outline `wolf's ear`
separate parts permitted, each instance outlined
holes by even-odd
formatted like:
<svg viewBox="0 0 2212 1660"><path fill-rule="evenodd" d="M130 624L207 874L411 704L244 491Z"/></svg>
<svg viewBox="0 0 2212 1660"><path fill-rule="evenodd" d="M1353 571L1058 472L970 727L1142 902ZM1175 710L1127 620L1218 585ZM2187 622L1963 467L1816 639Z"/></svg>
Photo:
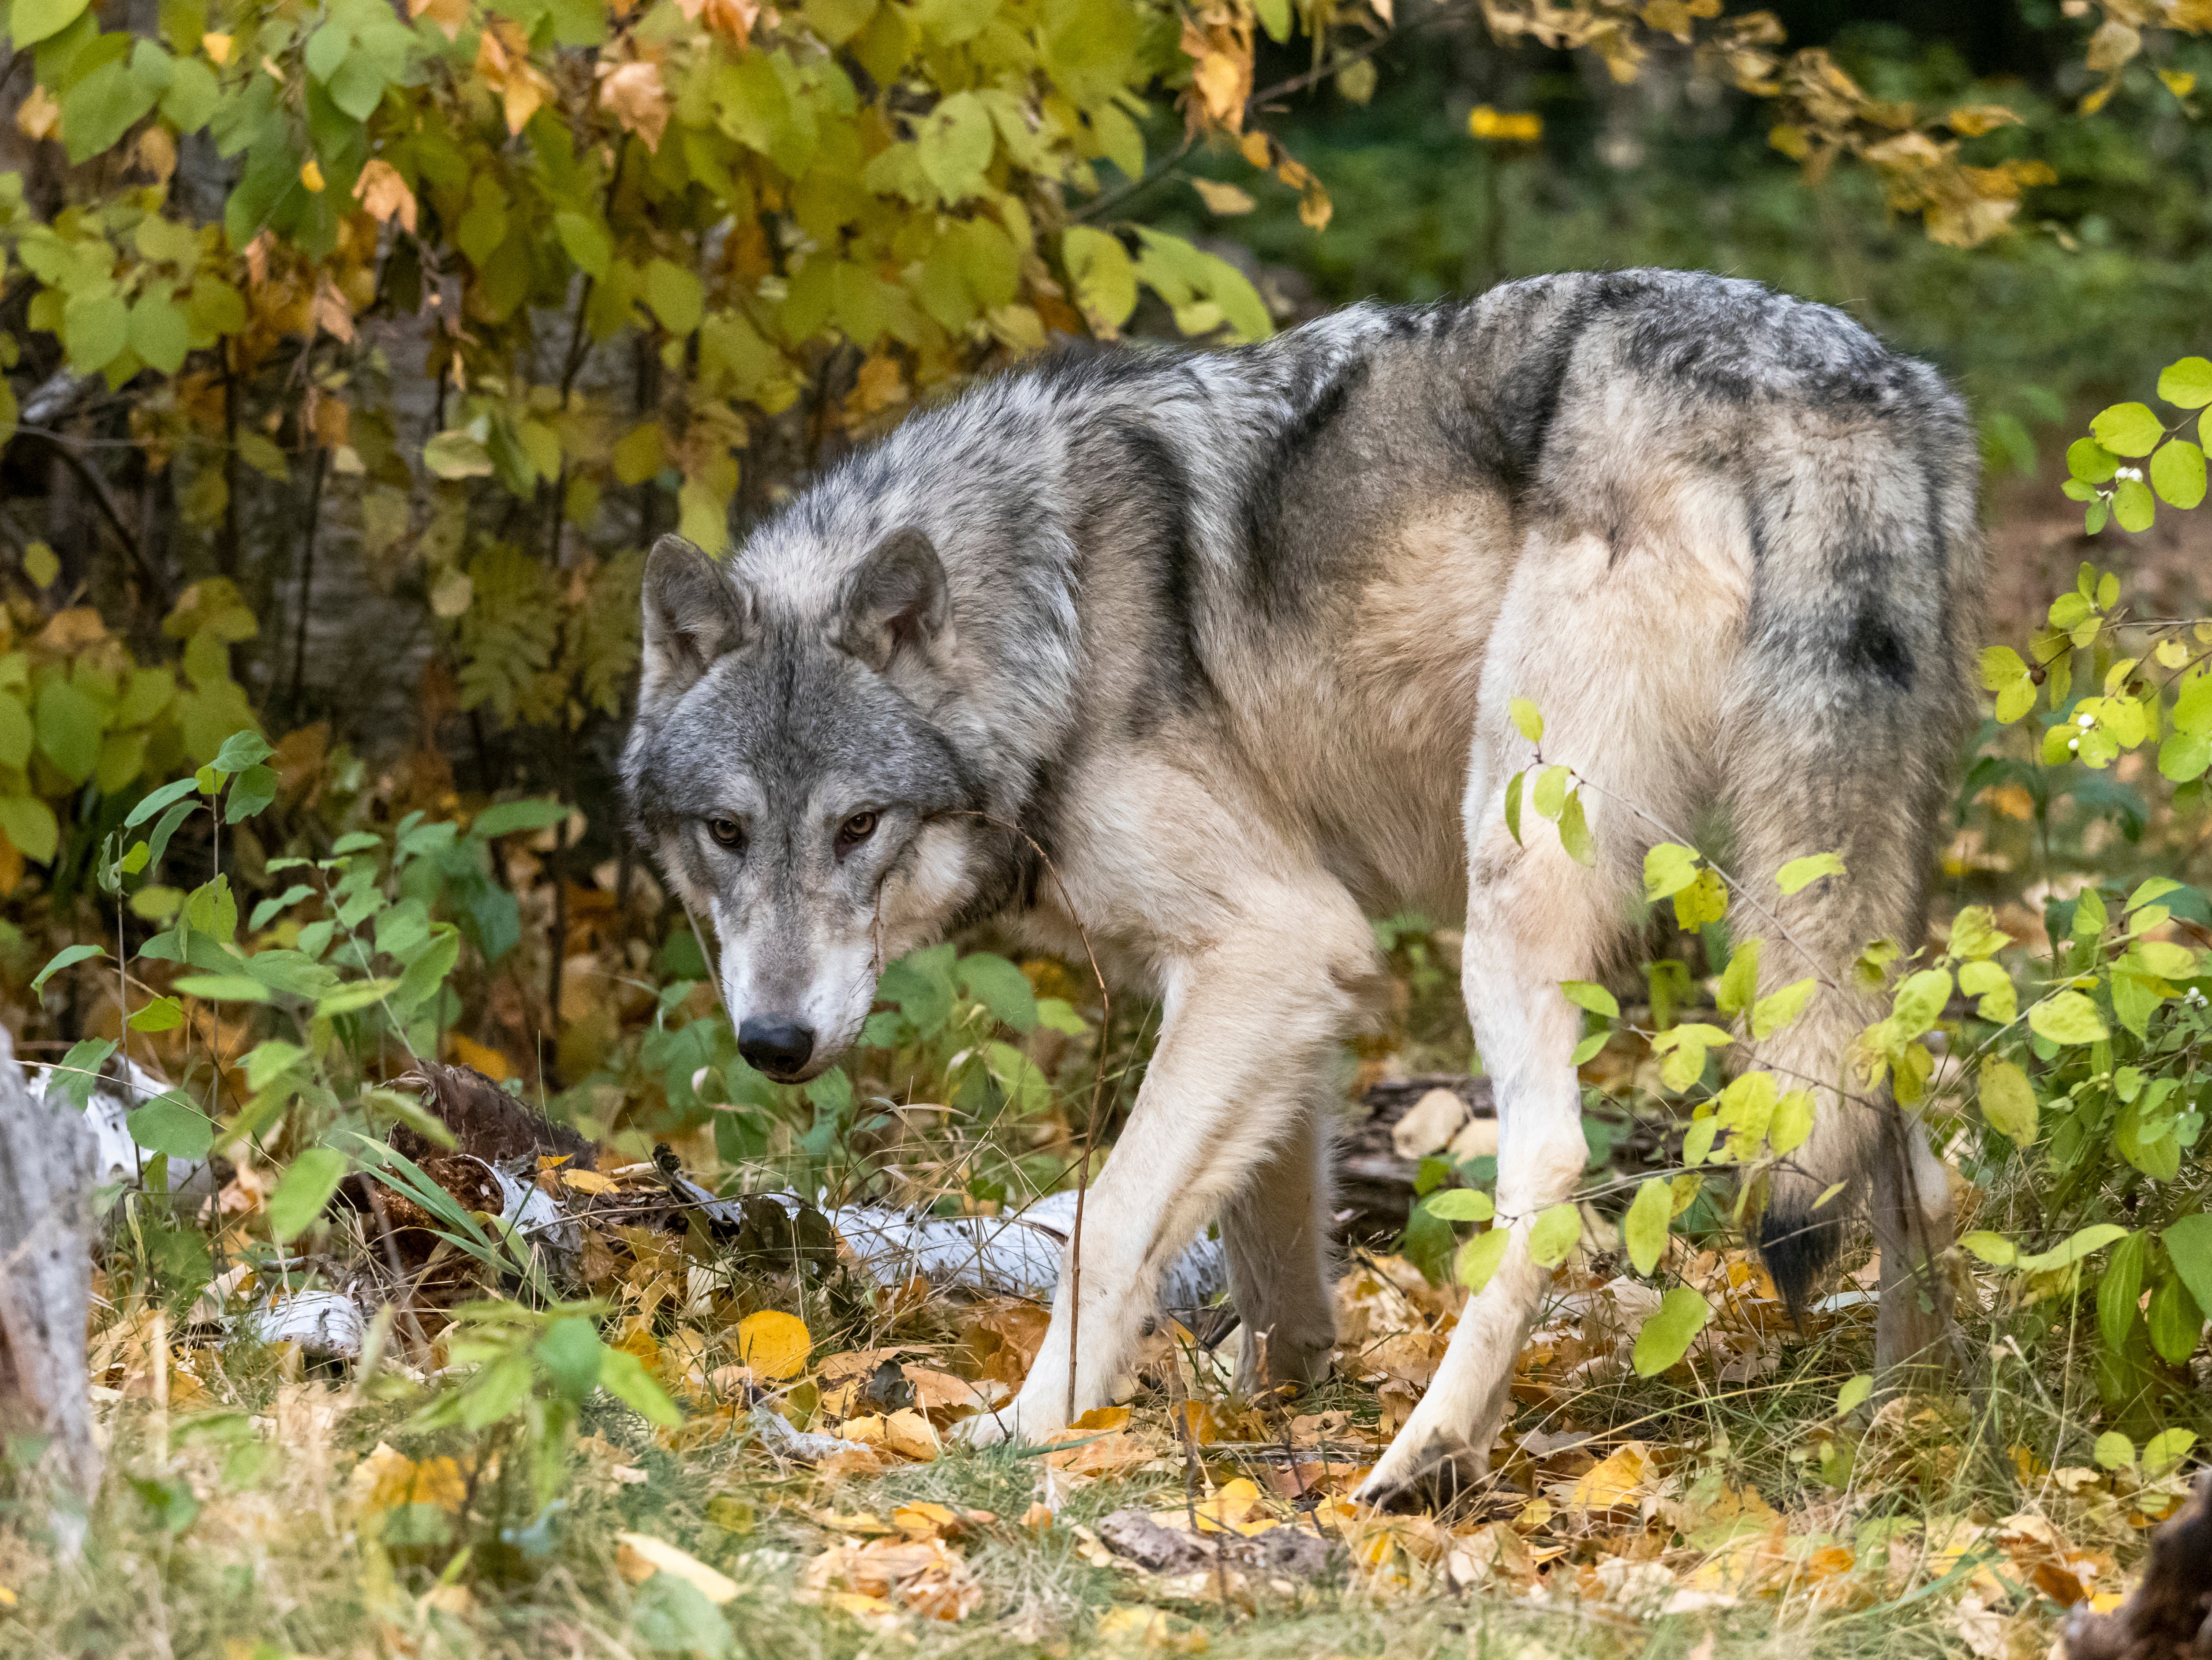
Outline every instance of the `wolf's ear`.
<svg viewBox="0 0 2212 1660"><path fill-rule="evenodd" d="M695 683L718 658L741 646L755 629L756 612L749 593L699 547L679 536L669 533L658 539L649 555L642 582L642 704L677 696Z"/></svg>
<svg viewBox="0 0 2212 1660"><path fill-rule="evenodd" d="M950 623L951 605L945 573L931 541L919 528L908 527L892 532L874 548L848 580L837 642L841 648L880 673L903 651L914 648L927 652Z"/></svg>

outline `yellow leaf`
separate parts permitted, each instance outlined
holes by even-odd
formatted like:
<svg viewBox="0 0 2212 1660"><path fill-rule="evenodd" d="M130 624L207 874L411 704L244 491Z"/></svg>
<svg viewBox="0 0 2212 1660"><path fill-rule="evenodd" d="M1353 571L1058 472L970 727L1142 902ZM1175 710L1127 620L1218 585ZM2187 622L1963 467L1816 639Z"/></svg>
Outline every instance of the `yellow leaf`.
<svg viewBox="0 0 2212 1660"><path fill-rule="evenodd" d="M325 187L324 177L317 160L311 158L301 167L299 176L303 187L311 193L320 193Z"/></svg>
<svg viewBox="0 0 2212 1660"><path fill-rule="evenodd" d="M469 1484L460 1465L451 1456L433 1457L418 1463L382 1442L353 1469L348 1487L355 1505L364 1511L380 1511L410 1504L428 1504L449 1511L458 1511L466 1501Z"/></svg>
<svg viewBox="0 0 2212 1660"><path fill-rule="evenodd" d="M1205 1653L1209 1643L1206 1629L1155 1608L1123 1605L1112 1608L1097 1621L1094 1633L1102 1641L1122 1648L1152 1653Z"/></svg>
<svg viewBox="0 0 2212 1660"><path fill-rule="evenodd" d="M574 1191L588 1194L604 1194L616 1191L616 1184L608 1177L595 1171L579 1170L568 1170L561 1172L561 1178L564 1185Z"/></svg>
<svg viewBox="0 0 2212 1660"><path fill-rule="evenodd" d="M738 1322L738 1335L740 1359L763 1377L779 1381L798 1376L805 1368L811 1347L811 1336L804 1321L795 1316L773 1310L757 1311Z"/></svg>
<svg viewBox="0 0 2212 1660"><path fill-rule="evenodd" d="M61 112L58 102L42 85L34 87L16 112L16 125L25 136L34 140L43 140L54 135L58 130Z"/></svg>
<svg viewBox="0 0 2212 1660"><path fill-rule="evenodd" d="M656 150L670 117L669 99L658 63L641 61L617 65L600 64L599 103L628 131L637 135L652 152Z"/></svg>
<svg viewBox="0 0 2212 1660"><path fill-rule="evenodd" d="M1632 1440L1574 1481L1565 1497L1570 1505L1594 1510L1606 1510L1633 1504L1640 1498L1644 1482L1656 1474L1647 1444Z"/></svg>
<svg viewBox="0 0 2212 1660"><path fill-rule="evenodd" d="M644 1533L625 1532L617 1535L617 1566L625 1580L633 1584L641 1584L659 1572L688 1582L710 1602L720 1605L734 1598L739 1590L735 1582L677 1547Z"/></svg>
<svg viewBox="0 0 2212 1660"><path fill-rule="evenodd" d="M1218 216L1229 216L1252 212L1256 205L1255 199L1246 192L1235 185L1203 178L1194 178L1190 181L1194 188L1205 202L1209 211Z"/></svg>
<svg viewBox="0 0 2212 1660"><path fill-rule="evenodd" d="M223 33L206 33L201 36L201 46L210 61L218 65L226 65L229 60L234 40L230 34Z"/></svg>
<svg viewBox="0 0 2212 1660"><path fill-rule="evenodd" d="M497 1083L518 1075L516 1068L502 1052L456 1032L448 1034L447 1045L450 1060L471 1068Z"/></svg>
<svg viewBox="0 0 2212 1660"><path fill-rule="evenodd" d="M937 1457L941 1447L926 1417L914 1408L904 1408L889 1414L884 1420L882 1444L890 1450L918 1462L931 1462Z"/></svg>
<svg viewBox="0 0 2212 1660"><path fill-rule="evenodd" d="M945 1505L926 1501L919 1501L895 1507L890 1520L899 1532L919 1537L954 1536L965 1530L967 1524L961 1514Z"/></svg>
<svg viewBox="0 0 2212 1660"><path fill-rule="evenodd" d="M380 157L365 164L352 193L371 216L380 223L390 222L396 216L403 228L411 234L417 227L417 202L415 195L396 167Z"/></svg>

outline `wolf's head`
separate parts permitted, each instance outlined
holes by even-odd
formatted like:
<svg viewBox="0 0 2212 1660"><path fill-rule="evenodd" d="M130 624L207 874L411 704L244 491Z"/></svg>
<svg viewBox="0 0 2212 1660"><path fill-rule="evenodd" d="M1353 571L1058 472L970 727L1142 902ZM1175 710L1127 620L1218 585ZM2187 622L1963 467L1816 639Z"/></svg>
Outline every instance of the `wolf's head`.
<svg viewBox="0 0 2212 1660"><path fill-rule="evenodd" d="M717 562L680 537L663 537L650 554L643 584L643 667L638 716L624 753L624 781L633 816L691 909L711 915L720 939L722 986L744 1059L768 1075L787 1082L816 1076L855 1038L869 1012L883 962L935 937L965 897L974 788L952 741L925 713L943 696L957 642L945 573L930 541L917 529L893 531L811 603L749 579L743 557Z"/></svg>

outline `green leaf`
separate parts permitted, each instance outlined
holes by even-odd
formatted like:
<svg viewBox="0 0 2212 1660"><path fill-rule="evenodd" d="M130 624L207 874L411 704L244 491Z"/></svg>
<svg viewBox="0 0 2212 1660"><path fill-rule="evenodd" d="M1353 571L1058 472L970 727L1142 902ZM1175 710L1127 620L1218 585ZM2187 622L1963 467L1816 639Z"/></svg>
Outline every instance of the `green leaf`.
<svg viewBox="0 0 2212 1660"><path fill-rule="evenodd" d="M533 1373L527 1356L510 1353L477 1372L464 1388L459 1402L459 1420L464 1428L477 1432L508 1418L520 1409L529 1395Z"/></svg>
<svg viewBox="0 0 2212 1660"><path fill-rule="evenodd" d="M1984 1061L1980 1070L1978 1098L1984 1121L2023 1149L2033 1144L2038 1133L2038 1105L2027 1074L2018 1065L1992 1056Z"/></svg>
<svg viewBox="0 0 2212 1660"><path fill-rule="evenodd" d="M1496 1226L1469 1239L1460 1250L1455 1271L1457 1278L1472 1291L1480 1292L1495 1274L1503 1259L1510 1238L1510 1228Z"/></svg>
<svg viewBox="0 0 2212 1660"><path fill-rule="evenodd" d="M165 295L152 291L142 295L131 309L126 338L131 350L149 366L164 374L173 374L181 368L190 346L190 329L184 313Z"/></svg>
<svg viewBox="0 0 2212 1660"><path fill-rule="evenodd" d="M0 830L26 858L37 863L51 862L58 848L59 824L52 808L44 801L30 796L0 797Z"/></svg>
<svg viewBox="0 0 2212 1660"><path fill-rule="evenodd" d="M1027 978L1018 966L1003 957L980 952L963 958L958 963L955 979L969 995L987 1006L993 1016L1019 1033L1032 1031L1038 1023L1036 999Z"/></svg>
<svg viewBox="0 0 2212 1660"><path fill-rule="evenodd" d="M1508 783L1504 797L1504 820L1509 831L1517 846L1522 844L1520 823L1526 774L1526 769L1515 773Z"/></svg>
<svg viewBox="0 0 2212 1660"><path fill-rule="evenodd" d="M1752 1012L1752 1030L1754 1038L1762 1040L1795 1023L1817 991L1817 980L1809 976L1775 991L1755 1003Z"/></svg>
<svg viewBox="0 0 2212 1660"><path fill-rule="evenodd" d="M2118 456L2133 458L2148 455L2165 435L2165 429L2156 414L2142 403L2131 402L2109 406L2091 419L2092 435L2103 447Z"/></svg>
<svg viewBox="0 0 2212 1660"><path fill-rule="evenodd" d="M2097 1314L2100 1336L2106 1352L2117 1356L2123 1351L2138 1317L2141 1286L2149 1256L2151 1237L2148 1232L2136 1232L2115 1245L2108 1255L2097 1291Z"/></svg>
<svg viewBox="0 0 2212 1660"><path fill-rule="evenodd" d="M1107 232L1080 225L1070 227L1063 233L1060 252L1079 306L1094 323L1117 331L1133 311L1138 297L1135 268L1119 239Z"/></svg>
<svg viewBox="0 0 2212 1660"><path fill-rule="evenodd" d="M1431 1215L1448 1222L1483 1222L1491 1219L1495 1213L1494 1203L1488 1195L1475 1189L1453 1187L1431 1195L1422 1202Z"/></svg>
<svg viewBox="0 0 2212 1660"><path fill-rule="evenodd" d="M645 272L645 299L656 317L671 333L679 337L687 336L698 328L703 316L704 286L698 276L663 258L649 261Z"/></svg>
<svg viewBox="0 0 2212 1660"><path fill-rule="evenodd" d="M2092 485L2105 483L2113 477L2119 465L2119 458L2092 439L2084 438L2074 441L2069 447L2066 456L2072 478Z"/></svg>
<svg viewBox="0 0 2212 1660"><path fill-rule="evenodd" d="M1595 860L1594 841L1588 826L1580 790L1577 789L1566 800L1559 819L1559 830L1562 845L1571 858L1586 867L1594 867Z"/></svg>
<svg viewBox="0 0 2212 1660"><path fill-rule="evenodd" d="M2144 1474L2154 1479L2178 1465L2197 1442L2196 1432L2177 1427L2160 1432L2146 1443L2140 1456Z"/></svg>
<svg viewBox="0 0 2212 1660"><path fill-rule="evenodd" d="M2094 1001L2081 993L2070 989L2063 991L2030 1008L2028 1018L2029 1027L2037 1035L2060 1045L2083 1045L2104 1040L2111 1035Z"/></svg>
<svg viewBox="0 0 2212 1660"><path fill-rule="evenodd" d="M1874 1376L1863 1372L1849 1378L1839 1390L1832 1415L1840 1418L1851 1414L1871 1395L1875 1383Z"/></svg>
<svg viewBox="0 0 2212 1660"><path fill-rule="evenodd" d="M1809 1090L1789 1091L1777 1102L1768 1125L1767 1140L1770 1149L1778 1155L1786 1155L1804 1143L1812 1131L1816 1107L1815 1098Z"/></svg>
<svg viewBox="0 0 2212 1660"><path fill-rule="evenodd" d="M1683 1358L1695 1337L1709 1321L1711 1310L1703 1293L1686 1286L1677 1286L1666 1292L1659 1309L1646 1319L1638 1335L1632 1355L1633 1369L1638 1377L1650 1377L1668 1370Z"/></svg>
<svg viewBox="0 0 2212 1660"><path fill-rule="evenodd" d="M2146 1311L2148 1335L2153 1349L2170 1365L2180 1365L2193 1354L2203 1335L2205 1317L2191 1292L2176 1274L2168 1274L2154 1292Z"/></svg>
<svg viewBox="0 0 2212 1660"><path fill-rule="evenodd" d="M599 1384L650 1422L665 1428L682 1423L682 1414L656 1382L645 1371L636 1356L627 1351L610 1347L603 1350Z"/></svg>
<svg viewBox="0 0 2212 1660"><path fill-rule="evenodd" d="M104 723L100 708L71 682L54 678L38 694L35 721L40 749L72 785L81 785L90 779L98 764Z"/></svg>
<svg viewBox="0 0 2212 1660"><path fill-rule="evenodd" d="M2093 1458L2098 1465L2106 1469L2115 1471L2133 1467L2136 1461L2136 1452L2131 1438L2118 1431L2107 1431L2099 1435L2094 1445Z"/></svg>
<svg viewBox="0 0 2212 1660"><path fill-rule="evenodd" d="M1846 873L1846 867L1839 854L1831 852L1808 855L1791 860L1782 866L1776 874L1776 883L1784 895L1794 895L1817 879L1829 876L1839 876Z"/></svg>
<svg viewBox="0 0 2212 1660"><path fill-rule="evenodd" d="M558 824L569 816L572 810L559 801L545 799L530 799L495 804L477 815L471 825L470 834L473 838L488 841L513 833L545 830Z"/></svg>
<svg viewBox="0 0 2212 1660"><path fill-rule="evenodd" d="M131 1016L128 1024L132 1031L155 1032L172 1030L182 1024L184 1018L181 1004L174 997L156 997Z"/></svg>
<svg viewBox="0 0 2212 1660"><path fill-rule="evenodd" d="M14 46L20 51L59 33L85 11L89 0L15 0L11 9L9 31Z"/></svg>
<svg viewBox="0 0 2212 1660"><path fill-rule="evenodd" d="M563 211L554 214L555 230L563 248L579 269L595 279L605 276L612 254L611 237L605 223L595 216L572 211Z"/></svg>
<svg viewBox="0 0 2212 1660"><path fill-rule="evenodd" d="M1717 1006L1722 1013L1735 1014L1754 1001L1762 941L1755 938L1743 941L1734 949L1718 982L1716 993Z"/></svg>
<svg viewBox="0 0 2212 1660"><path fill-rule="evenodd" d="M1564 810L1570 778L1570 769L1563 764L1554 764L1545 769L1538 776L1529 797L1530 804L1540 816L1547 819L1558 820Z"/></svg>
<svg viewBox="0 0 2212 1660"><path fill-rule="evenodd" d="M2113 517L2122 528L2132 533L2138 533L2149 528L2155 520L2155 502L2148 487L2141 478L2121 478L2114 489L2112 508Z"/></svg>
<svg viewBox="0 0 2212 1660"><path fill-rule="evenodd" d="M179 977L174 983L178 992L209 1001L265 1003L272 1001L270 990L259 981L242 975L196 975Z"/></svg>
<svg viewBox="0 0 2212 1660"><path fill-rule="evenodd" d="M267 1216L272 1238L279 1244L289 1243L319 1217L349 1167L346 1154L328 1146L312 1146L301 1152L283 1174L267 1204Z"/></svg>
<svg viewBox="0 0 2212 1660"><path fill-rule="evenodd" d="M381 1002L398 987L399 980L388 978L369 980L344 985L319 1000L313 1014L319 1019L357 1011Z"/></svg>
<svg viewBox="0 0 2212 1660"><path fill-rule="evenodd" d="M1607 1018L1617 1018L1620 1013L1620 1007L1616 998L1602 986L1589 982L1571 980L1559 982L1561 992L1571 1004Z"/></svg>
<svg viewBox="0 0 2212 1660"><path fill-rule="evenodd" d="M567 1316L554 1321L535 1348L536 1357L562 1394L573 1402L582 1403L599 1384L606 1350L592 1320L580 1316Z"/></svg>
<svg viewBox="0 0 2212 1660"><path fill-rule="evenodd" d="M135 828L169 805L193 793L197 787L196 780L185 777L149 793L136 805L125 820L125 828Z"/></svg>
<svg viewBox="0 0 2212 1660"><path fill-rule="evenodd" d="M223 742L211 764L224 772L234 775L270 757L276 752L261 733L251 727L232 733Z"/></svg>
<svg viewBox="0 0 2212 1660"><path fill-rule="evenodd" d="M1986 1230L1976 1230L1965 1235L1958 1241L1961 1247L1990 1265L2001 1268L2011 1266L2017 1259L2018 1252L2013 1242L2001 1235Z"/></svg>
<svg viewBox="0 0 2212 1660"><path fill-rule="evenodd" d="M1623 1222L1623 1238L1635 1270L1641 1274L1650 1275L1664 1256L1672 1214L1671 1185L1662 1177L1651 1177L1642 1183Z"/></svg>
<svg viewBox="0 0 2212 1660"><path fill-rule="evenodd" d="M1662 842L1649 849L1644 859L1644 896L1647 901L1656 901L1674 896L1698 879L1698 855L1694 849L1680 844Z"/></svg>
<svg viewBox="0 0 2212 1660"><path fill-rule="evenodd" d="M1528 1244L1531 1257L1540 1268L1552 1268L1565 1261L1579 1242L1583 1226L1579 1208L1569 1201L1553 1206L1540 1213L1528 1230Z"/></svg>
<svg viewBox="0 0 2212 1660"><path fill-rule="evenodd" d="M131 127L153 108L161 90L133 74L129 65L118 59L100 64L61 94L62 132L71 165L79 164L116 146Z"/></svg>
<svg viewBox="0 0 2212 1660"><path fill-rule="evenodd" d="M0 765L20 769L27 767L36 739L31 717L24 703L14 696L0 694ZM27 569L32 556L26 554Z"/></svg>
<svg viewBox="0 0 2212 1660"><path fill-rule="evenodd" d="M465 430L453 429L436 434L423 446L422 459L425 466L434 477L448 480L492 476L495 468L489 453L482 442Z"/></svg>
<svg viewBox="0 0 2212 1660"><path fill-rule="evenodd" d="M2166 367L2160 374L2156 390L2160 399L2185 409L2197 409L2212 404L2212 361L2200 356L2186 356Z"/></svg>
<svg viewBox="0 0 2212 1660"><path fill-rule="evenodd" d="M148 1151L179 1159L197 1161L204 1158L212 1146L215 1125L196 1104L173 1091L130 1112L125 1121L126 1131L136 1144Z"/></svg>
<svg viewBox="0 0 2212 1660"><path fill-rule="evenodd" d="M2036 1256L2019 1257L2013 1266L2022 1273L2044 1273L2069 1267L2116 1241L2128 1237L2128 1229L2115 1224L2097 1224L2079 1230L2055 1249Z"/></svg>
<svg viewBox="0 0 2212 1660"><path fill-rule="evenodd" d="M1510 702L1509 707L1510 717L1516 727L1527 740L1533 744L1540 742L1545 727L1542 715L1534 702L1523 697L1514 697Z"/></svg>
<svg viewBox="0 0 2212 1660"><path fill-rule="evenodd" d="M2207 470L2205 453L2194 443L2176 438L2162 446L2153 456L2148 470L2149 482L2158 497L2176 508L2191 509L2201 505L2207 493Z"/></svg>
<svg viewBox="0 0 2212 1660"><path fill-rule="evenodd" d="M258 814L274 800L278 787L278 775L268 766L256 764L238 775L231 786L225 813L225 822L234 824Z"/></svg>
<svg viewBox="0 0 2212 1660"><path fill-rule="evenodd" d="M106 956L103 946L94 944L78 944L65 947L52 958L31 982L30 990L34 997L53 975L85 960Z"/></svg>
<svg viewBox="0 0 2212 1660"><path fill-rule="evenodd" d="M309 1056L308 1052L296 1045L270 1038L257 1045L244 1056L242 1062L249 1088L259 1091Z"/></svg>
<svg viewBox="0 0 2212 1660"><path fill-rule="evenodd" d="M984 188L985 173L995 149L995 132L987 105L973 92L959 92L941 100L918 125L918 161L924 174L947 204L955 204Z"/></svg>
<svg viewBox="0 0 2212 1660"><path fill-rule="evenodd" d="M2181 1218L2166 1226L2160 1237L2174 1268L2200 1307L2212 1306L2212 1216L2200 1213Z"/></svg>

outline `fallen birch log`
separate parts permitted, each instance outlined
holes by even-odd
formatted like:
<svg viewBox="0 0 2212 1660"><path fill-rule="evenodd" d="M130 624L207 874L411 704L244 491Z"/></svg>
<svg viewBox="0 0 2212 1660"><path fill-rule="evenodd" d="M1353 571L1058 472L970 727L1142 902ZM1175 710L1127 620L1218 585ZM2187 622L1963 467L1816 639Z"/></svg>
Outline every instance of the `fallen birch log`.
<svg viewBox="0 0 2212 1660"><path fill-rule="evenodd" d="M73 1491L76 1503L54 1505L54 1529L64 1548L72 1551L82 1541L85 1509L99 1487L103 1460L91 1422L85 1345L90 1287L97 1142L84 1118L33 1098L4 1028L0 1028L0 1429L50 1437L40 1467L47 1480Z"/></svg>

